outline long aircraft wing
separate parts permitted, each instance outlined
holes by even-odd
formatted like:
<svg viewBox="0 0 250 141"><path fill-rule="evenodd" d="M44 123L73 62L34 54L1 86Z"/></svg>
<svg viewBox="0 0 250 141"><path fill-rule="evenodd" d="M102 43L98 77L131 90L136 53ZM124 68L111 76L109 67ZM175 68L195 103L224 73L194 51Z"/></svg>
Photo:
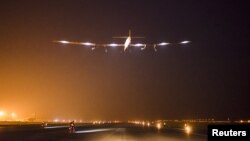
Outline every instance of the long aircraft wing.
<svg viewBox="0 0 250 141"><path fill-rule="evenodd" d="M187 44L191 42L189 41L181 41L183 42L175 43L164 42L153 44L144 44L140 43L134 44L130 44L130 46L135 47L141 47L141 50L143 50L147 47L153 47L154 50L157 51L157 47L166 46L178 44Z"/></svg>
<svg viewBox="0 0 250 141"><path fill-rule="evenodd" d="M114 43L106 44L99 44L88 42L74 42L62 40L57 40L52 42L64 44L79 45L84 46L91 47L93 51L96 48L101 47L105 48L110 47L124 47L124 44L118 44ZM156 51L157 51L157 47L166 46L177 44L187 44L191 42L189 41L181 41L183 42L175 43L164 42L153 44L147 44L141 43L131 44L130 42L129 46L132 47L138 47L142 49L140 50L143 50L147 48L147 47L151 47L152 48Z"/></svg>
<svg viewBox="0 0 250 141"><path fill-rule="evenodd" d="M113 43L107 44L99 44L88 42L74 42L61 40L59 41L54 41L52 42L64 44L79 45L85 46L96 47L113 47L120 46L124 46L124 44L117 44Z"/></svg>

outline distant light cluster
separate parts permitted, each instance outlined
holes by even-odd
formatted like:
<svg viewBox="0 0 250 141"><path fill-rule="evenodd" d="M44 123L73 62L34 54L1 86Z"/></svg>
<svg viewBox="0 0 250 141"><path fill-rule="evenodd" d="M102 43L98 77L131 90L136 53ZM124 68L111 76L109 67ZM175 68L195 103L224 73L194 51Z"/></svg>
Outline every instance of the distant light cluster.
<svg viewBox="0 0 250 141"><path fill-rule="evenodd" d="M0 121L11 121L16 120L16 113L15 112L11 112L9 113L1 110L0 113Z"/></svg>

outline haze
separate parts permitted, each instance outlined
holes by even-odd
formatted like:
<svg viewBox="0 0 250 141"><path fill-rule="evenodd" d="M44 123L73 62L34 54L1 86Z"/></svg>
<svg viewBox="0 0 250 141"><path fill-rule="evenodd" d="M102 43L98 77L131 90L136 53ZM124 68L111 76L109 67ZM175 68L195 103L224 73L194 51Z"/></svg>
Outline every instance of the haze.
<svg viewBox="0 0 250 141"><path fill-rule="evenodd" d="M10 112L14 111L23 118L29 117L36 113L37 117L42 119L63 118L75 118L87 120L98 119L107 120L116 119L120 120L137 119L154 119L217 118L249 118L249 102L249 26L247 8L243 3L202 2L198 1L187 2L167 1L117 1L109 0L104 2L72 0L51 1L47 0L39 1L30 1L3 1L0 7L0 29L1 33L0 50L0 109ZM191 40L192 44L184 47L180 45L160 49L156 53L150 49L145 51L133 50L123 53L118 50L112 50L107 54L101 49L94 52L87 48L79 46L71 46L56 44L51 41L56 40L90 41L100 43L108 43L114 41L113 36L127 35L129 28L134 34L147 37L142 42L151 43L161 41L172 41ZM125 42L122 40L114 40L118 42Z"/></svg>

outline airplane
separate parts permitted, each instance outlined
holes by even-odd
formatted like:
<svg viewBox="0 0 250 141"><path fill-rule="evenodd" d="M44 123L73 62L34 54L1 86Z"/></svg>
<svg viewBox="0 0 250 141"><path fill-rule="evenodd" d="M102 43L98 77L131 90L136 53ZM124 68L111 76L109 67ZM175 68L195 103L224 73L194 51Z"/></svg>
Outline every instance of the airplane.
<svg viewBox="0 0 250 141"><path fill-rule="evenodd" d="M146 49L146 47L153 47L155 51L157 51L157 47L162 46L166 46L172 44L187 44L192 42L187 40L179 42L180 43L174 43L162 42L155 44L149 44L139 43L131 44L132 38L145 38L143 37L135 37L137 36L132 37L131 34L131 30L129 30L128 35L129 36L124 36L112 37L115 38L122 38L126 39L124 43L122 44L111 43L109 44L99 44L88 42L74 42L63 40L58 40L52 41L56 43L66 44L79 45L93 47L90 49L94 50L97 47L103 47L105 48L105 52L107 52L107 47L123 47L124 53L128 48L129 47L141 47L141 51L142 50Z"/></svg>

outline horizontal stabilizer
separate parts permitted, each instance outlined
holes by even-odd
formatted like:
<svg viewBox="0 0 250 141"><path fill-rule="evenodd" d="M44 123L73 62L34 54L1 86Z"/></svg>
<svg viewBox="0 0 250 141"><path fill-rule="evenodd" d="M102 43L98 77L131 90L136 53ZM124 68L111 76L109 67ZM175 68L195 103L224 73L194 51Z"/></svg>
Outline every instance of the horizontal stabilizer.
<svg viewBox="0 0 250 141"><path fill-rule="evenodd" d="M130 38L136 38L138 39L141 38L146 38L144 37L137 36L133 37Z"/></svg>
<svg viewBox="0 0 250 141"><path fill-rule="evenodd" d="M129 37L126 36L117 36L112 38L120 38L125 39ZM144 37L135 36L135 37L134 36L130 38L136 38L138 39L141 38L146 38Z"/></svg>
<svg viewBox="0 0 250 141"><path fill-rule="evenodd" d="M111 38L119 38L126 39L128 37L126 36L116 36Z"/></svg>

